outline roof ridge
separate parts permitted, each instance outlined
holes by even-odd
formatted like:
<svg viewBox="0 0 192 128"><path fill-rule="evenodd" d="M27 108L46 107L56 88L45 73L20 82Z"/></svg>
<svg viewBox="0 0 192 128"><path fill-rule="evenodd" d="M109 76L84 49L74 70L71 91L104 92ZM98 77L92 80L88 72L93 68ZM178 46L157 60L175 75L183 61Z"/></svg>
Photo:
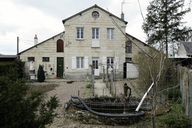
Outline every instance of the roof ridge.
<svg viewBox="0 0 192 128"><path fill-rule="evenodd" d="M63 24L68 20L78 15L80 15L88 10L92 9L93 8L98 8L107 13L111 16L113 16L126 24L128 23L128 22L115 15L108 11L104 9L96 4L94 5L79 12L63 20L62 19Z"/></svg>

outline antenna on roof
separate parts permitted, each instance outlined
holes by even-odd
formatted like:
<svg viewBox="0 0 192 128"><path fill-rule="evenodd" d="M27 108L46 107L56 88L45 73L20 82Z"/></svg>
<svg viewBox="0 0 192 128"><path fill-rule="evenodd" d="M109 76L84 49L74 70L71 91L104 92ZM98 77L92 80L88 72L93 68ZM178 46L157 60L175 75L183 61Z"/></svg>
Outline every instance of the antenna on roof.
<svg viewBox="0 0 192 128"><path fill-rule="evenodd" d="M123 0L121 3L121 19L124 20L124 19L123 6L125 4L125 0Z"/></svg>

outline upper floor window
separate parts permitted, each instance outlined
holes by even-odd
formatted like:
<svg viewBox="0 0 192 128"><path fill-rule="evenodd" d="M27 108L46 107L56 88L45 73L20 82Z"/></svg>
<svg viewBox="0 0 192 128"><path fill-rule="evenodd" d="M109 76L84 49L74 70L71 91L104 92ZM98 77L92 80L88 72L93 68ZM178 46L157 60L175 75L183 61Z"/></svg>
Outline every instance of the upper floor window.
<svg viewBox="0 0 192 128"><path fill-rule="evenodd" d="M58 41L57 39L57 52L64 52L64 44L63 40L59 39Z"/></svg>
<svg viewBox="0 0 192 128"><path fill-rule="evenodd" d="M92 39L99 39L99 28L92 28Z"/></svg>
<svg viewBox="0 0 192 128"><path fill-rule="evenodd" d="M28 57L28 62L35 61L35 57Z"/></svg>
<svg viewBox="0 0 192 128"><path fill-rule="evenodd" d="M77 32L77 39L83 39L84 37L84 28L82 27L78 27L76 28Z"/></svg>
<svg viewBox="0 0 192 128"><path fill-rule="evenodd" d="M84 57L76 57L76 67L80 69L84 68Z"/></svg>
<svg viewBox="0 0 192 128"><path fill-rule="evenodd" d="M111 40L114 38L114 28L107 28L107 37L110 41Z"/></svg>
<svg viewBox="0 0 192 128"><path fill-rule="evenodd" d="M42 57L42 62L49 62L49 57Z"/></svg>
<svg viewBox="0 0 192 128"><path fill-rule="evenodd" d="M126 43L125 52L128 53L132 53L132 43L133 42L129 41L127 42Z"/></svg>

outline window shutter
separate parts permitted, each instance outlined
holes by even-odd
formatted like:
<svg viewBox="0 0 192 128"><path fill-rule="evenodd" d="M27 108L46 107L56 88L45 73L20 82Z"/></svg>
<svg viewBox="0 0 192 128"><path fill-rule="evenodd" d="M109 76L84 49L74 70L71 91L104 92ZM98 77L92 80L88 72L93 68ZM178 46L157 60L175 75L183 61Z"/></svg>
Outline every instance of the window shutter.
<svg viewBox="0 0 192 128"><path fill-rule="evenodd" d="M88 57L86 55L84 58L84 68L87 69L88 69L89 64L88 61Z"/></svg>
<svg viewBox="0 0 192 128"><path fill-rule="evenodd" d="M72 69L76 69L76 57L72 57Z"/></svg>
<svg viewBox="0 0 192 128"><path fill-rule="evenodd" d="M119 69L119 57L115 57L115 68L118 69Z"/></svg>

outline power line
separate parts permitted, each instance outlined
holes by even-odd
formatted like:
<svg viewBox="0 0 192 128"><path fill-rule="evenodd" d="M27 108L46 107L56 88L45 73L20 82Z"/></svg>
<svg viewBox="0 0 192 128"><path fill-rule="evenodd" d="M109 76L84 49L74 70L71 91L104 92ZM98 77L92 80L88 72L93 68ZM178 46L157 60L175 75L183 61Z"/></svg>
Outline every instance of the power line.
<svg viewBox="0 0 192 128"><path fill-rule="evenodd" d="M144 21L144 18L141 7L140 0L138 0L139 7L140 11L143 21Z"/></svg>
<svg viewBox="0 0 192 128"><path fill-rule="evenodd" d="M111 15L110 18L112 19L113 23L121 32L130 42L132 40L127 36L129 35L125 35L127 34L123 32L121 28L116 22L113 18ZM154 58L143 49L136 44L136 43L132 41L133 45L134 43L136 47L138 47L141 51L145 53L145 55L146 55L151 58L153 59Z"/></svg>

